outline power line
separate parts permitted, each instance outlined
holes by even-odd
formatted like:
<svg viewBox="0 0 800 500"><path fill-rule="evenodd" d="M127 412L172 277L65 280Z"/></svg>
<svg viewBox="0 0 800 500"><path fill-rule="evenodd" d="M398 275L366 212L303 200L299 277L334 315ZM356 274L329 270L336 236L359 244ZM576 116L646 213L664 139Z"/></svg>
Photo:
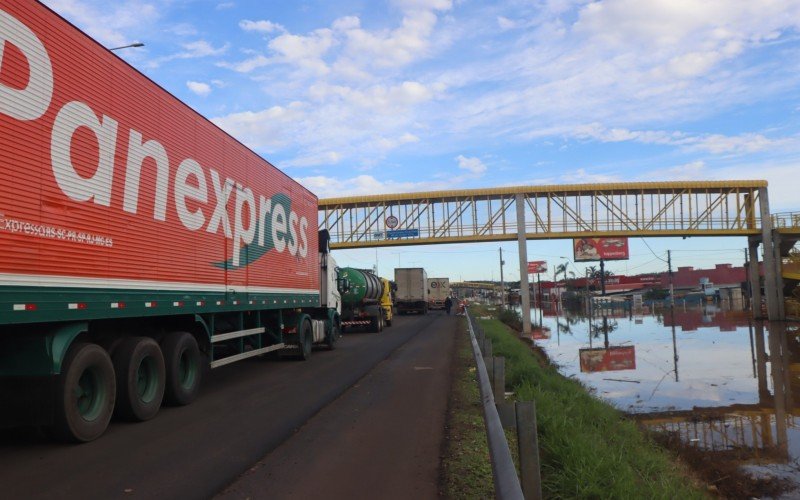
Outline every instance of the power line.
<svg viewBox="0 0 800 500"><path fill-rule="evenodd" d="M641 240L650 251L655 257L663 262L667 262L668 261L658 256L652 249L649 245L644 238L640 238Z"/></svg>

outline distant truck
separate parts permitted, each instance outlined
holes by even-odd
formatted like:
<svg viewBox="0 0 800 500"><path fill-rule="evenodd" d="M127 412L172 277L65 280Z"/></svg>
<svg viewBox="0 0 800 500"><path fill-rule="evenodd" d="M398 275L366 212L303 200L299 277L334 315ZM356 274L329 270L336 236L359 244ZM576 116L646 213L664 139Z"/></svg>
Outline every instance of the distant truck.
<svg viewBox="0 0 800 500"><path fill-rule="evenodd" d="M392 318L391 285L389 281L376 275L370 270L366 270L349 267L339 268L340 290L342 300L341 323L344 331L354 328L362 328L377 333L382 331L385 326L391 326Z"/></svg>
<svg viewBox="0 0 800 500"><path fill-rule="evenodd" d="M283 352L306 360L316 343L332 348L340 333L340 302L335 263L328 253L328 232L317 232L318 204L316 196L40 3L31 1L0 1L0 164L0 395L2 424L45 425L57 439L85 442L102 436L112 416L140 422L155 417L163 403L187 405L197 397L205 370L271 352Z"/></svg>
<svg viewBox="0 0 800 500"><path fill-rule="evenodd" d="M425 269L421 268L395 268L395 281L397 288L395 296L395 304L398 314L407 314L413 312L421 314L427 314L429 306L429 292L427 276Z"/></svg>
<svg viewBox="0 0 800 500"><path fill-rule="evenodd" d="M450 285L449 278L427 278L429 296L428 303L429 309L445 309L445 299L450 296Z"/></svg>

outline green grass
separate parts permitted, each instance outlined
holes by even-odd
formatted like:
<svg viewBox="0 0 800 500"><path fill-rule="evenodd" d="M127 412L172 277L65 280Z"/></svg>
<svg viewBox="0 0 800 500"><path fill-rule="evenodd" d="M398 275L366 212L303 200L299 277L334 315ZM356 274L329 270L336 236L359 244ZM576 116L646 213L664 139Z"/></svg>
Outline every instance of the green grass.
<svg viewBox="0 0 800 500"><path fill-rule="evenodd" d="M487 336L492 340L494 355L506 357L506 389L514 392L517 400L534 401L536 405L543 494L544 498L681 498L706 498L705 494L684 474L668 453L647 438L636 426L613 407L591 396L579 382L561 376L554 367L541 363L529 346L521 341L500 320L479 320ZM471 309L471 313L482 313Z"/></svg>

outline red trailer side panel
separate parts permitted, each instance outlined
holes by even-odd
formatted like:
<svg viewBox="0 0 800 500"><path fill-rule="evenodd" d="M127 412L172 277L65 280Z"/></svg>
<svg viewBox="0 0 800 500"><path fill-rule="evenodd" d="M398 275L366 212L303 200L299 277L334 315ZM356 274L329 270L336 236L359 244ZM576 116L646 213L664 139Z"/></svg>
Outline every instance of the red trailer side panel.
<svg viewBox="0 0 800 500"><path fill-rule="evenodd" d="M317 200L314 195L41 4L28 0L0 0L0 295L0 323L164 313L166 307L200 307L269 306L318 300Z"/></svg>

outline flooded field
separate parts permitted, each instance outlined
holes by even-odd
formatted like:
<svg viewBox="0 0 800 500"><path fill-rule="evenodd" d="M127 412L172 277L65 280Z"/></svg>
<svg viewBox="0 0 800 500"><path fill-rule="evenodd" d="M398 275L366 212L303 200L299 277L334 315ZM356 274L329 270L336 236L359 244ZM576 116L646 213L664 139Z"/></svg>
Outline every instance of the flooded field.
<svg viewBox="0 0 800 500"><path fill-rule="evenodd" d="M711 305L637 310L617 309L595 310L590 318L587 314L533 309L531 315L533 326L532 337L564 375L578 379L598 396L633 416L644 425L707 460L732 461L763 483L794 483L787 497L795 497L800 481L800 424L796 409L800 404L800 325L795 323L773 324L752 321L748 312L723 310Z"/></svg>

